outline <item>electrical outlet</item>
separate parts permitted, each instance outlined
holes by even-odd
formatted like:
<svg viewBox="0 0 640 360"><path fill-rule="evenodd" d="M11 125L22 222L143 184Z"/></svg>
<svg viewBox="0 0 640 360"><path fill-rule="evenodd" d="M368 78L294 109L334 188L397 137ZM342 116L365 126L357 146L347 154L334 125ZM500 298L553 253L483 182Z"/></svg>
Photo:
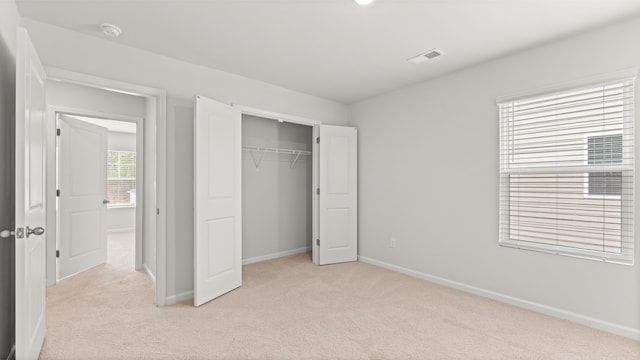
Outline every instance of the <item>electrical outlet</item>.
<svg viewBox="0 0 640 360"><path fill-rule="evenodd" d="M397 239L395 238L390 238L389 247L392 248L396 248L397 246Z"/></svg>

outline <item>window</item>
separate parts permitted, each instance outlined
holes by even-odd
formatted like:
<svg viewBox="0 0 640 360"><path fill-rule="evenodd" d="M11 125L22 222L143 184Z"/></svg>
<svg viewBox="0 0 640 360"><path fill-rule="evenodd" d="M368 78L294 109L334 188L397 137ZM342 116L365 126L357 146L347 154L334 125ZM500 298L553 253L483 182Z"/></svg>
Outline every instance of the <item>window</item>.
<svg viewBox="0 0 640 360"><path fill-rule="evenodd" d="M107 168L108 166L107 185L107 197L109 201L109 207L135 206L136 202L136 153L129 151L110 151L108 153Z"/></svg>
<svg viewBox="0 0 640 360"><path fill-rule="evenodd" d="M634 152L634 78L499 103L500 133L500 244L508 246L629 264L633 264Z"/></svg>
<svg viewBox="0 0 640 360"><path fill-rule="evenodd" d="M595 135L587 137L587 165L614 164L622 164L622 134L614 134L610 135ZM610 171L606 172L591 172L587 174L586 183L586 192L588 196L613 196L620 197L622 194L622 172L617 171L613 172Z"/></svg>

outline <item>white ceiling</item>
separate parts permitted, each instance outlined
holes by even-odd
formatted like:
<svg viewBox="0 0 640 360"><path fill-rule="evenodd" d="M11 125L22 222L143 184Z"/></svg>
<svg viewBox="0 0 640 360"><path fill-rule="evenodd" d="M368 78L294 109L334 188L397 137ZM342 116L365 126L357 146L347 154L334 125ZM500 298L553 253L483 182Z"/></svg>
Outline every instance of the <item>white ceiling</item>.
<svg viewBox="0 0 640 360"><path fill-rule="evenodd" d="M97 26L107 21L123 28L123 34L113 41L193 63L199 64L347 104L440 75L480 62L591 28L640 15L640 1L632 0L378 0L368 7L358 6L351 0L188 0L128 0L16 0L22 16L105 39ZM447 54L443 57L418 65L407 62L408 58L437 46Z"/></svg>

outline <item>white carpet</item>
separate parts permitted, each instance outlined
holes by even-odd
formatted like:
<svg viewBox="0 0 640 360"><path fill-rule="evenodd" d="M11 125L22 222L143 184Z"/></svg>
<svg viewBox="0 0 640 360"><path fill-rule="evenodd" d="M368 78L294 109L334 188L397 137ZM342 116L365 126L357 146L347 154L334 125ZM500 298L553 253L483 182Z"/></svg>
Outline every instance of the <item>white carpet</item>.
<svg viewBox="0 0 640 360"><path fill-rule="evenodd" d="M145 274L133 271L133 254L118 259L128 258L131 263L127 266L118 261L89 270L48 289L47 336L40 359L520 359L640 359L640 342L631 340L420 280L362 263L351 263L320 267L312 265L308 253L244 266L243 287L196 309L190 301L157 309L153 304L153 287Z"/></svg>

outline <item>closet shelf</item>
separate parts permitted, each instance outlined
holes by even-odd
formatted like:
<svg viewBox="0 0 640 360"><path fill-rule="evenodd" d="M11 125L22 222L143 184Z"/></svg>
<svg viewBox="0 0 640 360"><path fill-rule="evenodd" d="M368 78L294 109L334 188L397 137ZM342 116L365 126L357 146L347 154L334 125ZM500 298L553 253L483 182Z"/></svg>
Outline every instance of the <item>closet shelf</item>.
<svg viewBox="0 0 640 360"><path fill-rule="evenodd" d="M269 152L270 153L292 154L293 155L312 155L311 151L299 150L290 149L274 148L254 146L248 146L244 145L246 146L242 146L242 150L247 151Z"/></svg>
<svg viewBox="0 0 640 360"><path fill-rule="evenodd" d="M246 145L242 147L242 151L250 151L256 169L258 169L261 163L263 157L265 153L270 153L285 154L292 155L292 159L291 161L290 168L294 167L300 156L309 156L313 153L311 151L299 150L292 149L272 148L267 147L251 146ZM259 157L256 157L256 153L260 153Z"/></svg>

